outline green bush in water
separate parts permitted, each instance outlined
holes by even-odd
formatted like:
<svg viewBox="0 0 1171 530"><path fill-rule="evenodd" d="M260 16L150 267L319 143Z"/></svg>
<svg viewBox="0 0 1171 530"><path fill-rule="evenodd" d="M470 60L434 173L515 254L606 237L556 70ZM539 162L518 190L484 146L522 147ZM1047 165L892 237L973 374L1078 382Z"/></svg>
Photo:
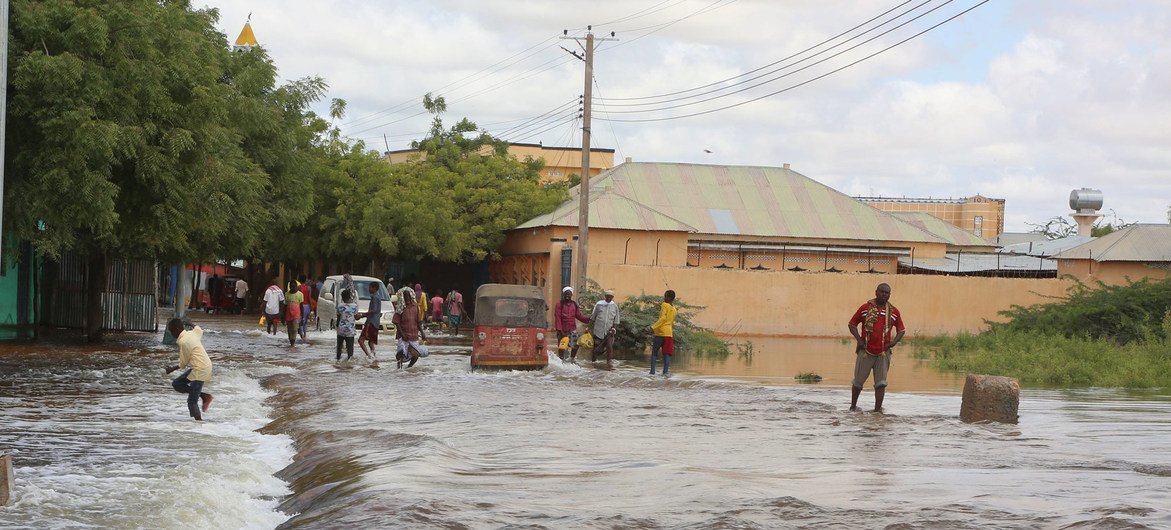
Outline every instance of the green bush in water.
<svg viewBox="0 0 1171 530"><path fill-rule="evenodd" d="M648 329L651 324L658 320L662 298L661 294L651 295L642 293L636 296L628 296L623 300L615 299L619 302L620 312L620 321L615 339L615 350L626 352L643 352L650 344L652 336ZM729 344L708 330L693 323L691 318L704 307L687 304L678 296L674 302L677 312L673 328L673 335L677 352L691 352L700 357L723 359L730 355ZM604 298L604 292L594 280L587 280L587 288L576 298L586 316L590 314L596 302Z"/></svg>

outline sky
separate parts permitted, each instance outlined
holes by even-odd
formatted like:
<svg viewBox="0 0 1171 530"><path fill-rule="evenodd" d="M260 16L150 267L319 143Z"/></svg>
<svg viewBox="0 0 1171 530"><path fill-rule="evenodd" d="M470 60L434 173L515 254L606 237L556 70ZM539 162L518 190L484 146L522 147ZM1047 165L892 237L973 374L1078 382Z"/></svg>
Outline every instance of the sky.
<svg viewBox="0 0 1171 530"><path fill-rule="evenodd" d="M1167 223L1171 201L1171 0L912 0L211 0L192 4L219 10L219 28L233 42L249 16L257 40L271 55L284 81L319 75L331 89L316 110L325 116L330 98L345 99L348 113L336 123L346 136L378 151L403 149L429 129L431 118L421 106L426 92L446 98L446 125L465 117L503 140L580 147L579 97L584 93L584 62L568 52L583 53L585 34L590 30L597 40L594 61L592 147L616 149L615 160L773 166L789 163L793 170L850 195L947 199L980 195L1006 200L1005 231L1024 232L1056 216L1068 216L1070 191L1084 187L1102 190L1104 222Z"/></svg>

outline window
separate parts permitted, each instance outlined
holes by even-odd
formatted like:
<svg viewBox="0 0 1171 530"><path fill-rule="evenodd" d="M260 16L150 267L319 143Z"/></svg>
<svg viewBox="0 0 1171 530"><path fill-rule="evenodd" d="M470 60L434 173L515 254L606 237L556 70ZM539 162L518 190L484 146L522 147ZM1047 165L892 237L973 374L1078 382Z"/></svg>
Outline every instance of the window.
<svg viewBox="0 0 1171 530"><path fill-rule="evenodd" d="M502 317L523 317L527 315L529 310L529 302L526 300L503 298L495 300L494 308L496 315Z"/></svg>
<svg viewBox="0 0 1171 530"><path fill-rule="evenodd" d="M974 228L973 233L978 236L982 236L982 230L983 216L974 216Z"/></svg>

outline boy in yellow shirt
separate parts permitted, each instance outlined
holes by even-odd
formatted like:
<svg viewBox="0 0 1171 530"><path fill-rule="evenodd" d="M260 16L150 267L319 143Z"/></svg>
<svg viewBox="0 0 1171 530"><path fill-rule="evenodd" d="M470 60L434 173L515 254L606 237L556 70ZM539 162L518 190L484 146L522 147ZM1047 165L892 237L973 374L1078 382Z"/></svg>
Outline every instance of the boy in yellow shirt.
<svg viewBox="0 0 1171 530"><path fill-rule="evenodd" d="M653 335L650 365L650 374L654 376L660 349L663 354L662 358L663 364L662 375L668 376L670 358L674 353L673 326L677 311L673 305L676 295L673 290L667 290L664 294L658 320L649 327Z"/></svg>
<svg viewBox="0 0 1171 530"><path fill-rule="evenodd" d="M202 398L202 412L207 412L213 399L211 394L201 392L204 384L209 381L212 373L212 365L209 357L201 343L202 329L196 325L192 330L186 330L182 320L174 318L168 322L167 327L179 347L179 364L166 368L166 374L181 369L187 370L171 382L173 387L178 392L188 394L187 404L191 417L198 421L202 421L199 402Z"/></svg>

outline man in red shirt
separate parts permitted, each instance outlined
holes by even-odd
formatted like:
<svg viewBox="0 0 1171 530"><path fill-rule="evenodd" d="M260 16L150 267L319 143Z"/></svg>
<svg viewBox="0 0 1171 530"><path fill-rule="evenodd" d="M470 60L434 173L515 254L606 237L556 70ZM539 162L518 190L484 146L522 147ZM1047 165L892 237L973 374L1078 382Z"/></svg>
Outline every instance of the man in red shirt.
<svg viewBox="0 0 1171 530"><path fill-rule="evenodd" d="M576 334L577 320L588 324L591 319L582 313L577 303L572 299L573 289L567 286L562 289L562 298L555 307L554 313L555 327L557 335L559 356L565 361L565 351L561 349L561 343L564 338L569 338L570 362L576 363L576 356L578 349L578 345L576 341Z"/></svg>
<svg viewBox="0 0 1171 530"><path fill-rule="evenodd" d="M848 327L856 342L856 361L854 378L852 382L851 410L857 410L857 402L865 382L872 370L874 377L875 405L874 412L881 412L887 381L887 375L890 363L891 349L900 342L905 333L904 323L898 310L889 303L891 288L887 283L877 285L875 298L860 306L848 323ZM892 327L898 332L893 339L889 336Z"/></svg>

